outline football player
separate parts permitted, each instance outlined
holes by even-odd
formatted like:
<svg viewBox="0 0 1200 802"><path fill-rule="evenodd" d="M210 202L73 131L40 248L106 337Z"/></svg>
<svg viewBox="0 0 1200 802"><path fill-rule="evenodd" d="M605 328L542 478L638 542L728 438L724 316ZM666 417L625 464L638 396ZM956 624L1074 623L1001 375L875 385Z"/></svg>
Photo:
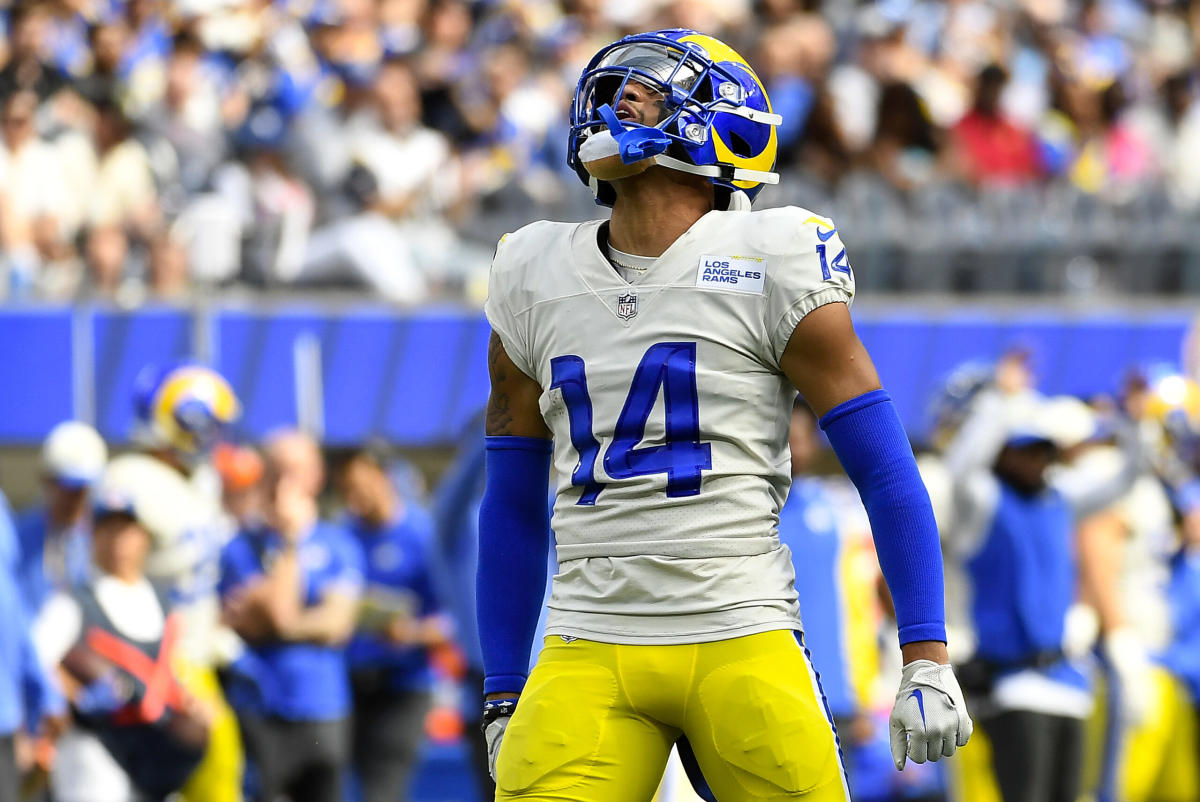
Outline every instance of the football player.
<svg viewBox="0 0 1200 802"><path fill-rule="evenodd" d="M179 654L183 669L180 678L190 692L217 713L204 759L183 790L184 800L236 800L241 798L241 747L235 720L220 691L213 666L231 657L236 641L232 633L218 627L219 607L216 592L222 533L219 478L211 463L211 450L240 413L238 400L225 378L206 366L186 362L144 367L135 380L135 438L142 450L112 459L105 477L132 490L132 502L153 540L145 568L148 576L168 587L172 603L183 620Z"/></svg>
<svg viewBox="0 0 1200 802"><path fill-rule="evenodd" d="M597 52L580 79L571 111L569 162L611 213L608 222L535 223L501 239L492 267L487 313L491 326L486 489L480 512L478 611L486 673L484 722L499 799L607 801L650 799L673 743L706 781L708 799L847 799L835 730L803 643L790 556L775 531L789 483L788 426L797 389L811 405L869 512L884 572L895 600L905 664L891 722L895 766L950 756L968 740L972 726L946 655L941 558L932 510L901 423L850 321L853 274L833 221L794 207L752 213L750 203L764 183L773 183L778 124L762 85L746 61L725 43L693 31L674 29L627 37ZM549 523L545 501L552 461L558 482L553 518L559 569L553 579L544 647L532 675L525 675L540 602Z"/></svg>

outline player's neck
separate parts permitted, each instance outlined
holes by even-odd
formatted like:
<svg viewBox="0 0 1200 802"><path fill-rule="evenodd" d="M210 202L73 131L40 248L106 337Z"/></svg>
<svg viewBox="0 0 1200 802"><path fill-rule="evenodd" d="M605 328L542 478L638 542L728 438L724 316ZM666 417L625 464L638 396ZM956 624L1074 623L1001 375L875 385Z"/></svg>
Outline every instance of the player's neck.
<svg viewBox="0 0 1200 802"><path fill-rule="evenodd" d="M609 226L609 243L614 248L629 254L654 257L659 256L705 214L714 208L713 186L705 179L660 168L653 168L643 174L622 180L617 190Z"/></svg>

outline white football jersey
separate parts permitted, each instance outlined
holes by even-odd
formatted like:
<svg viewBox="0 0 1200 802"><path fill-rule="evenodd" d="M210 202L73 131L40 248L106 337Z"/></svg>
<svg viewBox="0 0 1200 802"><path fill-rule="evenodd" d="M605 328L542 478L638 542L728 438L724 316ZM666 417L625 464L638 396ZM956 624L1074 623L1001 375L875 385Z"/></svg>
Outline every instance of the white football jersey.
<svg viewBox="0 0 1200 802"><path fill-rule="evenodd" d="M218 631L219 607L216 591L221 545L221 510L219 493L207 465L186 477L162 461L146 454L132 453L116 457L105 470L104 485L125 489L131 496L139 519L152 535L153 542L145 567L146 576L169 585L174 608L186 620L180 648L186 656L196 662L207 664L219 658L227 646Z"/></svg>
<svg viewBox="0 0 1200 802"><path fill-rule="evenodd" d="M796 391L780 371L780 359L796 324L809 312L827 303L849 303L853 294L853 276L833 222L791 206L763 211L712 211L700 219L635 281L625 281L604 256L598 236L601 223L534 223L501 239L492 268L486 314L512 361L541 386L540 409L554 437L557 490L553 519L559 570L553 581L547 633L622 643L700 642L800 626L790 554L777 538L778 513L791 483L787 431Z"/></svg>

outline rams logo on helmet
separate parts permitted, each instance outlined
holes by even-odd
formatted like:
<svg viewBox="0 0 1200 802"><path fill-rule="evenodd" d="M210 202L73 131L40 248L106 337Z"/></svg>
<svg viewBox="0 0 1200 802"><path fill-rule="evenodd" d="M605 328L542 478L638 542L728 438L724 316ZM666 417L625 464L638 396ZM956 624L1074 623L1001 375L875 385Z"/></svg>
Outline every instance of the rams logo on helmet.
<svg viewBox="0 0 1200 802"><path fill-rule="evenodd" d="M765 88L748 63L733 48L713 37L685 29L671 29L628 36L601 49L587 65L578 83L571 111L568 161L583 181L593 188L598 204L611 205L614 199L612 187L589 173L579 151L590 137L624 133L614 128L611 106L631 79L661 93L667 116L652 127L666 137L653 159L658 165L708 177L725 194L740 190L753 200L764 183L777 183L778 175L773 172L778 146L776 128L783 120L773 112ZM626 121L621 128L650 128Z"/></svg>
<svg viewBox="0 0 1200 802"><path fill-rule="evenodd" d="M155 445L166 446L188 456L206 452L214 446L222 430L240 416L240 406L234 391L222 375L207 367L192 362L164 366L147 366L135 380L135 410L142 434Z"/></svg>

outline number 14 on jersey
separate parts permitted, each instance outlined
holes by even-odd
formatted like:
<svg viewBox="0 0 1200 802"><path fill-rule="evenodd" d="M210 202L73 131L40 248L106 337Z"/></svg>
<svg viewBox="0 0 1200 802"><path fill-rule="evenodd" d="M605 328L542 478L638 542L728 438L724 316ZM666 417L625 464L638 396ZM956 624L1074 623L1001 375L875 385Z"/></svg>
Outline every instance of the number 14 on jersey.
<svg viewBox="0 0 1200 802"><path fill-rule="evenodd" d="M703 471L711 469L711 445L699 440L699 415L696 376L696 342L665 342L651 346L640 361L604 457L604 470L613 480L663 473L667 475L667 497L684 497L699 494ZM571 443L579 455L579 463L572 474L572 484L583 489L578 505L594 505L605 486L596 479L596 464L601 449L594 432L592 402L589 394L584 360L580 356L566 355L551 359L552 389L559 389L567 408ZM638 447L644 436L647 422L661 391L665 416L665 439L662 445Z"/></svg>

